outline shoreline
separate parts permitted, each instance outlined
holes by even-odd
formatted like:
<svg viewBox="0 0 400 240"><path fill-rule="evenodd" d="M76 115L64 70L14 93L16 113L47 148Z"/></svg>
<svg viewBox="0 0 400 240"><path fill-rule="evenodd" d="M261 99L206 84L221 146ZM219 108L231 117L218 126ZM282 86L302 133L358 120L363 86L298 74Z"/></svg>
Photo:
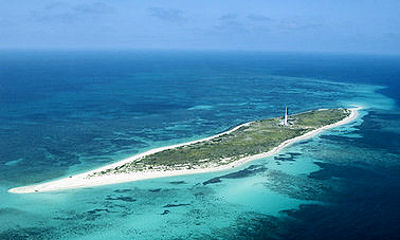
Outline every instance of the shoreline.
<svg viewBox="0 0 400 240"><path fill-rule="evenodd" d="M225 134L231 133L243 126L249 125L252 122L248 122L237 126L229 130L210 137L179 144L152 149L117 162L92 170L72 176L33 185L18 187L10 189L7 192L21 194L26 193L45 192L99 186L115 184L136 181L159 178L202 173L221 171L231 169L237 167L254 160L271 156L296 142L308 139L320 133L325 130L337 127L351 122L358 117L358 110L362 108L348 108L352 111L349 116L338 122L328 125L322 127L285 141L280 144L276 147L267 152L243 158L229 164L215 167L200 168L194 169L187 169L163 171L148 171L128 173L122 174L124 173L98 176L88 178L89 175L93 173L120 166L126 163L134 161L143 157L149 155L162 151L204 141L207 141Z"/></svg>

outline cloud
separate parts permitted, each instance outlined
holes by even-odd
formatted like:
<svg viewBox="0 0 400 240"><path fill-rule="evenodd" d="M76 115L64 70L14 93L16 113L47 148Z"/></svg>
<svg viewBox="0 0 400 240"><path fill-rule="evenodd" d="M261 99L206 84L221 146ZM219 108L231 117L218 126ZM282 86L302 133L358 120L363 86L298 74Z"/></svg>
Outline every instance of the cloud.
<svg viewBox="0 0 400 240"><path fill-rule="evenodd" d="M148 8L147 10L150 16L157 18L164 21L173 22L182 22L187 19L184 16L182 11L178 9L169 9L158 7L150 7L152 8Z"/></svg>
<svg viewBox="0 0 400 240"><path fill-rule="evenodd" d="M226 15L222 15L219 19L219 20L226 21L232 21L237 19L238 17L238 15L236 14L224 14Z"/></svg>
<svg viewBox="0 0 400 240"><path fill-rule="evenodd" d="M55 13L53 14L45 12L39 11L32 11L31 13L31 17L34 21L43 23L54 22L58 22L62 23L62 22L66 23L74 21L78 20L77 19L77 15L70 12L60 13Z"/></svg>
<svg viewBox="0 0 400 240"><path fill-rule="evenodd" d="M103 2L96 2L88 4L71 5L65 2L55 2L45 6L43 9L36 10L31 12L31 18L36 21L45 23L48 22L55 22L66 23L78 21L89 17L90 18L97 17L108 14L112 14L116 12L115 8Z"/></svg>
<svg viewBox="0 0 400 240"><path fill-rule="evenodd" d="M272 21L272 19L263 15L255 14L251 14L247 16L248 19L252 21Z"/></svg>
<svg viewBox="0 0 400 240"><path fill-rule="evenodd" d="M233 35L247 33L249 32L249 30L246 25L238 21L225 21L221 23L216 25L213 27L213 31L222 34L227 34L227 36L231 36L233 33Z"/></svg>
<svg viewBox="0 0 400 240"><path fill-rule="evenodd" d="M73 7L73 11L74 10L77 12L79 12L87 14L110 14L115 12L115 9L111 6L102 2L94 2L96 3L88 4L81 4Z"/></svg>
<svg viewBox="0 0 400 240"><path fill-rule="evenodd" d="M53 2L49 4L47 4L44 8L44 9L49 10L61 9L66 7L70 7L69 6L66 2L54 1L56 2Z"/></svg>
<svg viewBox="0 0 400 240"><path fill-rule="evenodd" d="M256 14L249 14L242 18L239 14L229 13L220 16L210 31L216 34L224 35L231 37L245 37L245 35L249 35L258 36L267 34L279 34L296 33L304 31L312 32L321 29L323 25L323 21L319 19L300 16L293 16L285 18L272 19L264 15Z"/></svg>
<svg viewBox="0 0 400 240"><path fill-rule="evenodd" d="M213 31L215 31L219 33L223 33L231 35L232 34L247 32L248 30L245 25L239 19L239 15L231 13L222 15L218 18L219 22L213 27Z"/></svg>
<svg viewBox="0 0 400 240"><path fill-rule="evenodd" d="M295 18L288 19L284 19L280 21L277 23L277 27L282 30L290 31L301 30L314 30L322 27L322 23L305 19L295 17Z"/></svg>

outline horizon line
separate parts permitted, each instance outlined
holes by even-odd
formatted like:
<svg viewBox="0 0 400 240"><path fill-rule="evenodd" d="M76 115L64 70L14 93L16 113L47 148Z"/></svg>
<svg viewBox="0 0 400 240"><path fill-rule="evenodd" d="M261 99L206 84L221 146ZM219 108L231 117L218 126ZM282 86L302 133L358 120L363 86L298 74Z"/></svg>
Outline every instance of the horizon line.
<svg viewBox="0 0 400 240"><path fill-rule="evenodd" d="M349 52L351 51L310 51L288 50L279 50L257 49L234 49L228 48L224 49L208 48L143 48L121 47L117 47L113 48L109 47L47 47L29 47L25 48L13 47L5 48L7 47L0 47L0 51L62 51L79 52L77 51L100 52L102 51L107 52L121 51L140 52L210 52L231 53L235 52L240 53L260 53L283 54L310 54L333 55L342 55L383 56L394 56L392 57L400 56L400 53L375 52L369 51Z"/></svg>

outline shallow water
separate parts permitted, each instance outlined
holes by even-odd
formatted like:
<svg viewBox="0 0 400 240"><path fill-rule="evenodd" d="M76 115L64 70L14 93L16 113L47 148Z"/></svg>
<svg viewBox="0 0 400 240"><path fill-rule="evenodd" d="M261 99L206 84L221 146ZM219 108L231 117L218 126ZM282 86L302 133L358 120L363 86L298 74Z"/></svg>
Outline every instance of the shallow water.
<svg viewBox="0 0 400 240"><path fill-rule="evenodd" d="M0 200L0 239L284 239L346 239L373 238L390 239L396 236L400 212L396 202L400 200L399 169L400 123L396 95L400 62L398 58L375 57L308 55L287 56L283 54L136 52L3 52L0 58ZM153 148L210 136L244 122L281 115L286 104L293 113L318 108L363 106L360 117L353 123L327 131L314 138L292 145L275 156L258 160L228 171L157 179L92 188L46 193L18 195L7 193L9 188L61 177L95 168Z"/></svg>

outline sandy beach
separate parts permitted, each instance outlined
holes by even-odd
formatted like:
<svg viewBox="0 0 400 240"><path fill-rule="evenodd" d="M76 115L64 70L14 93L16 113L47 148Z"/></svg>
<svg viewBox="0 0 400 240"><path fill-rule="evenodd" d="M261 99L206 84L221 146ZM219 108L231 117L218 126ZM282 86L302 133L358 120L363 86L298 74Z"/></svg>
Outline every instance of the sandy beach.
<svg viewBox="0 0 400 240"><path fill-rule="evenodd" d="M131 157L112 164L107 165L87 172L67 177L57 180L50 181L38 184L14 188L10 189L9 192L14 193L29 193L55 191L70 189L91 187L105 185L121 183L149 179L167 177L182 175L204 173L209 172L220 171L234 168L254 160L271 156L275 154L284 148L296 142L310 138L325 130L349 123L357 118L359 108L352 108L349 116L339 122L316 129L305 134L285 141L273 149L267 152L243 158L229 164L215 167L191 169L173 170L164 171L152 170L122 174L124 173L87 177L93 173L120 166L128 162L132 162L145 156L169 149L209 140L214 138L234 131L243 126L250 124L251 122L237 126L229 130L210 137L189 142L153 149Z"/></svg>

